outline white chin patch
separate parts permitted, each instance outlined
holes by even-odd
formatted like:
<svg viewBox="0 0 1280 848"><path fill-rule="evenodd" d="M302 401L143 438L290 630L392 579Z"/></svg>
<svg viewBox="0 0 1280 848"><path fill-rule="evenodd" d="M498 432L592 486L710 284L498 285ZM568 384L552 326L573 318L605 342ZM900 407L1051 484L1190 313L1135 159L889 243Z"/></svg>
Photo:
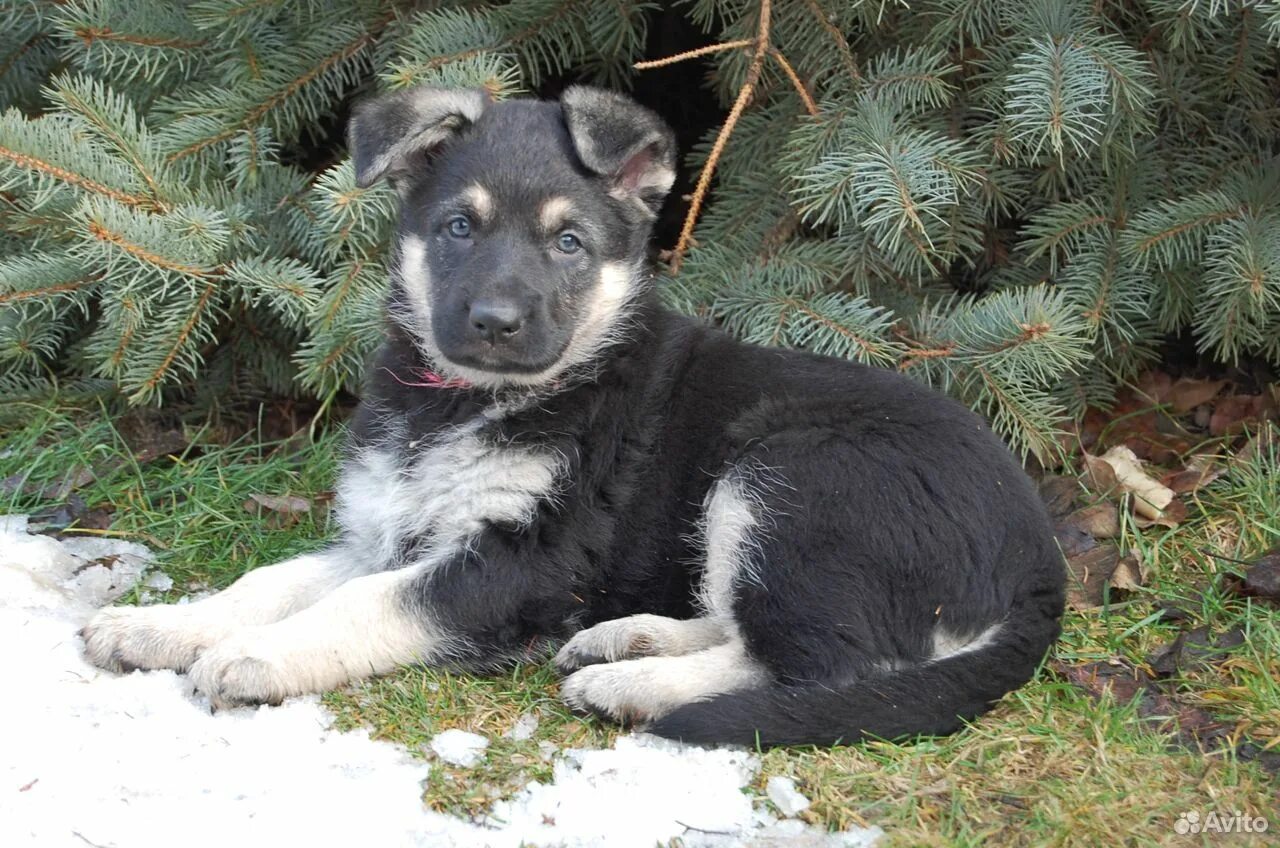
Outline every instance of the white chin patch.
<svg viewBox="0 0 1280 848"><path fill-rule="evenodd" d="M626 324L625 315L629 303L638 291L639 271L623 263L605 263L591 292L587 293L570 342L558 360L546 369L533 373L508 373L479 369L454 363L444 356L435 342L431 328L431 278L426 261L426 245L419 236L407 235L400 240L400 281L406 297L409 313L394 316L415 338L421 351L443 376L465 380L478 387L493 389L515 386L535 387L550 384L589 362L610 344L619 340Z"/></svg>

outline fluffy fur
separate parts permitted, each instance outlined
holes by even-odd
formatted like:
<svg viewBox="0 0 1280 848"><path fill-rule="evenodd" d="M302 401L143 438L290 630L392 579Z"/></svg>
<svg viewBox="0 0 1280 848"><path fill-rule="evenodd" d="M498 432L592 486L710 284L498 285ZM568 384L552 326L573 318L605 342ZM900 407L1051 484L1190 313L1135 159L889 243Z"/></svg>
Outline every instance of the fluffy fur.
<svg viewBox="0 0 1280 848"><path fill-rule="evenodd" d="M387 339L370 371L338 490L342 538L324 554L252 572L224 593L188 607L105 610L84 631L87 653L100 666L183 669L219 705L278 700L422 661L484 671L558 647L568 704L693 742L820 744L951 732L1029 678L1058 633L1063 587L1062 562L1033 486L986 424L963 407L895 373L804 353L751 347L659 307L645 261L651 222L674 177L675 142L657 116L619 95L576 87L558 103L490 103L481 93L417 89L388 96L356 110L351 146L361 183L391 178L403 202ZM406 386L428 370L445 386Z"/></svg>

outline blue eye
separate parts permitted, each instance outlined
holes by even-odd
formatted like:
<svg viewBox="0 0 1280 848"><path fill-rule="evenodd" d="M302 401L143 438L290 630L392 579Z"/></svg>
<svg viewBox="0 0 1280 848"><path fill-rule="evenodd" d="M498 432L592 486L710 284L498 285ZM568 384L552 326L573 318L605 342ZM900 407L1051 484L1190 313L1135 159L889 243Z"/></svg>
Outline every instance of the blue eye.
<svg viewBox="0 0 1280 848"><path fill-rule="evenodd" d="M448 230L451 235L456 238L469 238L471 234L471 225L469 220L464 216L455 216L448 221Z"/></svg>
<svg viewBox="0 0 1280 848"><path fill-rule="evenodd" d="M558 237L556 246L559 251L568 254L572 254L581 249L582 245L579 239L574 235L570 233L563 233Z"/></svg>

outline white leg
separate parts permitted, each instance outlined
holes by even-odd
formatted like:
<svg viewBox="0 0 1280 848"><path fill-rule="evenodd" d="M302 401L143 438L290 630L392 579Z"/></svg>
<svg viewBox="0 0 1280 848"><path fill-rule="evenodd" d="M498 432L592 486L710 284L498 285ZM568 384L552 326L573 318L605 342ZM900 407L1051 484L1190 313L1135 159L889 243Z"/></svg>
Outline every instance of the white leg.
<svg viewBox="0 0 1280 848"><path fill-rule="evenodd" d="M425 616L415 614L407 599L407 590L427 566L412 566L403 569L355 578L309 607L284 620L270 624L242 628L203 652L189 673L197 689L208 695L215 708L251 703L274 703L293 695L330 690L351 681L390 672L399 666L438 658L449 650L449 638Z"/></svg>
<svg viewBox="0 0 1280 848"><path fill-rule="evenodd" d="M182 672L191 666L200 652L241 626L272 623L310 605L341 584L359 569L346 551L335 549L318 554L303 556L250 571L225 590L210 597L185 605L160 605L145 607L114 607L100 610L81 631L88 660L101 667L114 670L171 668Z"/></svg>
<svg viewBox="0 0 1280 848"><path fill-rule="evenodd" d="M691 654L672 657L651 657L589 666L570 675L561 685L561 696L568 705L576 709L602 714L623 723L644 723L665 715L681 705L707 699L716 695L763 685L770 679L767 672L747 654L741 642L736 639L724 644Z"/></svg>
<svg viewBox="0 0 1280 848"><path fill-rule="evenodd" d="M679 656L704 650L728 642L732 633L723 621L706 617L684 620L648 614L638 614L601 623L575 634L556 656L555 661L561 672L566 673L592 664L655 656Z"/></svg>

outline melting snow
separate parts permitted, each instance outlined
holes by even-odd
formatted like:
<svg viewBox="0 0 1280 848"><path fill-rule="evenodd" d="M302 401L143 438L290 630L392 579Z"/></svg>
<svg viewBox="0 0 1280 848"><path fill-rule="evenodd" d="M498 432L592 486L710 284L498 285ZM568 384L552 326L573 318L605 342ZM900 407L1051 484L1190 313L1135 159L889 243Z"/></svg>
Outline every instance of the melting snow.
<svg viewBox="0 0 1280 848"><path fill-rule="evenodd" d="M488 739L481 735L457 729L448 729L436 735L430 742L430 748L440 759L455 766L470 767L479 763L484 757L484 753L489 743Z"/></svg>
<svg viewBox="0 0 1280 848"><path fill-rule="evenodd" d="M546 751L556 759L552 784L532 783L515 798L497 804L486 820L474 822L429 811L421 802L422 784L432 765L389 743L372 741L365 732L338 733L316 698L293 699L280 707L236 710L210 715L207 704L192 696L185 679L167 671L111 675L85 664L76 631L96 608L117 598L142 581L151 555L142 545L106 539L56 539L28 534L22 516L0 517L0 665L7 692L0 702L0 846L93 846L132 848L250 844L481 846L648 846L680 836L686 845L870 846L880 834L878 827L831 835L792 819L778 821L743 790L759 769L758 759L743 751L682 746L645 736L622 737L612 750ZM448 730L433 739L435 753L483 756L487 740L474 734ZM167 579L154 571L146 584L163 592ZM508 732L532 735L536 718Z"/></svg>

